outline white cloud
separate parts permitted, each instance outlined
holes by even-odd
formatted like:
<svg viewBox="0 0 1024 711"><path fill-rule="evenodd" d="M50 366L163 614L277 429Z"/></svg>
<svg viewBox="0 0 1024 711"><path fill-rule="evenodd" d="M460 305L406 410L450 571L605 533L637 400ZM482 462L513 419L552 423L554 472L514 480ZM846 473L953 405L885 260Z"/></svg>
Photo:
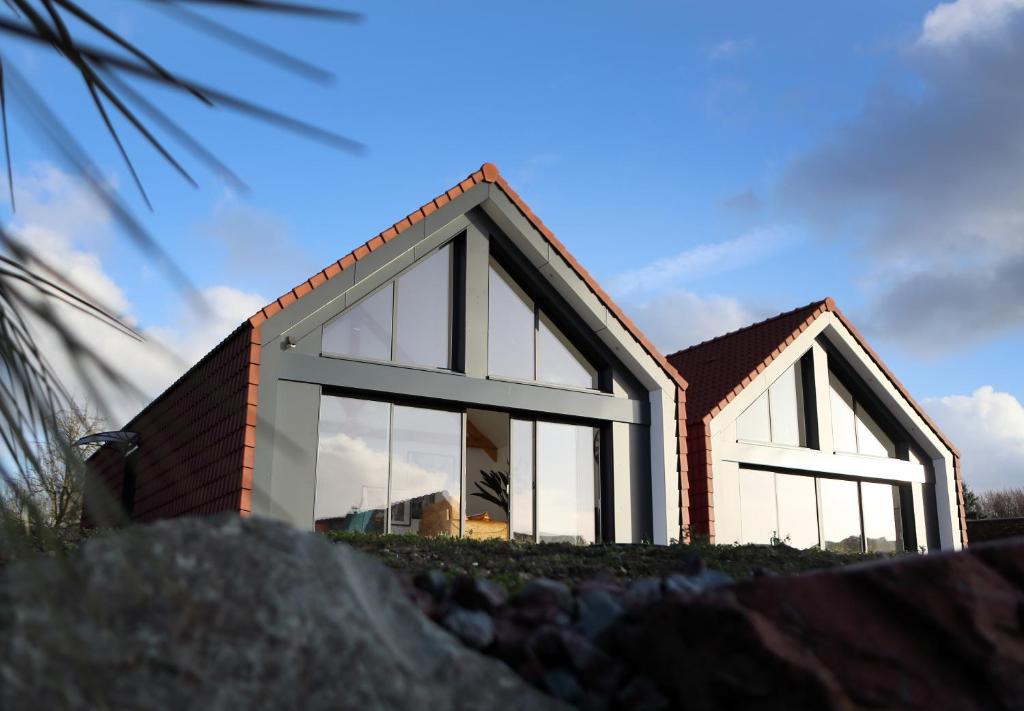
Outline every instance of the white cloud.
<svg viewBox="0 0 1024 711"><path fill-rule="evenodd" d="M751 231L736 238L722 242L701 244L669 257L662 258L642 267L624 272L608 279L610 291L618 297L627 298L658 291L685 281L691 281L743 267L788 246L792 240L786 232L772 228Z"/></svg>
<svg viewBox="0 0 1024 711"><path fill-rule="evenodd" d="M938 47L951 45L966 40L988 39L1005 29L1006 25L1013 14L1024 6L1024 0L956 0L955 2L943 3L937 6L926 15L918 42L925 46Z"/></svg>
<svg viewBox="0 0 1024 711"><path fill-rule="evenodd" d="M924 400L924 406L961 452L964 479L976 493L1013 486L1024 486L1024 406L1010 393L996 391L990 386L982 386L969 395L954 395Z"/></svg>
<svg viewBox="0 0 1024 711"><path fill-rule="evenodd" d="M715 44L708 49L706 55L709 60L714 61L720 61L734 58L752 48L753 42L748 39L739 40L735 39L725 39Z"/></svg>
<svg viewBox="0 0 1024 711"><path fill-rule="evenodd" d="M909 91L880 86L872 93L857 116L789 165L779 193L824 239L838 234L858 240L868 276L872 322L882 325L885 335L933 355L1024 327L1024 311L1003 298L1021 293L1011 279L1019 277L1024 258L1024 153L1024 60L1024 1L962 0L937 6L925 19L920 37L903 57L921 82Z"/></svg>
<svg viewBox="0 0 1024 711"><path fill-rule="evenodd" d="M89 366L86 358L68 354L53 323L37 317L28 319L38 344L67 389L74 397L92 399L90 384L102 395L112 426L120 426L246 318L267 302L258 294L248 294L226 286L216 286L200 291L209 306L204 314L187 305L181 294L173 291L171 297L182 302L175 317L169 323L141 326L142 343L61 302L48 299L56 321L102 361L113 367L124 381L120 386L111 382L98 368ZM38 258L61 269L62 274L85 294L132 326L138 325L132 302L104 268L99 249L114 238L111 217L93 201L91 194L71 177L54 168L41 165L29 175L17 178L18 213L13 232L32 247Z"/></svg>
<svg viewBox="0 0 1024 711"><path fill-rule="evenodd" d="M745 306L736 299L721 295L701 296L685 290L669 290L648 301L628 307L628 312L641 329L663 353L672 353L700 342L753 323L765 315Z"/></svg>

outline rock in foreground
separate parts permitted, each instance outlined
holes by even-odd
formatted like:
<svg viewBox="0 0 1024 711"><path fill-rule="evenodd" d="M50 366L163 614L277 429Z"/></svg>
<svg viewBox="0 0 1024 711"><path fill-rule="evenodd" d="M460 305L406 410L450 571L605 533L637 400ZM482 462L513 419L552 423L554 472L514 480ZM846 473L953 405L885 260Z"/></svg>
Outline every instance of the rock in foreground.
<svg viewBox="0 0 1024 711"><path fill-rule="evenodd" d="M177 519L92 540L69 559L42 559L9 566L0 574L0 708L94 709L255 708L281 709L488 708L541 710L559 705L521 680L506 665L467 649L416 610L395 575L370 557L280 524L232 517L218 520Z"/></svg>

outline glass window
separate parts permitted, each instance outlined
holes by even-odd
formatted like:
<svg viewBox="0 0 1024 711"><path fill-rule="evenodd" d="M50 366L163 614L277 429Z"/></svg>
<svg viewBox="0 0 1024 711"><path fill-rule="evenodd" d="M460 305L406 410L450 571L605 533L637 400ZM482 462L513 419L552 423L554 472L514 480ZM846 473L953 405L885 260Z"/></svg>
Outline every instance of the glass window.
<svg viewBox="0 0 1024 711"><path fill-rule="evenodd" d="M768 391L760 395L737 419L737 439L758 442L771 442L771 430L769 412L769 400Z"/></svg>
<svg viewBox="0 0 1024 711"><path fill-rule="evenodd" d="M828 479L819 479L819 486L821 519L824 544L823 549L845 552L858 552L862 551L860 511L857 482Z"/></svg>
<svg viewBox="0 0 1024 711"><path fill-rule="evenodd" d="M768 544L778 535L778 528L774 476L773 472L741 469L739 473L741 532L743 543Z"/></svg>
<svg viewBox="0 0 1024 711"><path fill-rule="evenodd" d="M537 356L537 380L542 382L586 388L596 388L596 370L589 365L569 342L548 319L545 315L540 314L538 325Z"/></svg>
<svg viewBox="0 0 1024 711"><path fill-rule="evenodd" d="M888 484L861 482L861 497L866 548L870 552L892 552L897 550L897 538L896 509L894 496L899 496L892 485Z"/></svg>
<svg viewBox="0 0 1024 711"><path fill-rule="evenodd" d="M391 353L393 291L393 283L387 286L358 302L339 316L325 325L323 333L323 352L332 354L377 360L390 360Z"/></svg>
<svg viewBox="0 0 1024 711"><path fill-rule="evenodd" d="M492 263L489 273L488 314L488 372L492 375L533 381L535 375L535 319L534 304L501 269Z"/></svg>
<svg viewBox="0 0 1024 711"><path fill-rule="evenodd" d="M853 397L830 371L829 376L833 439L835 452L852 453L857 453L856 422Z"/></svg>
<svg viewBox="0 0 1024 711"><path fill-rule="evenodd" d="M781 540L792 547L804 549L820 545L819 536L815 479L809 476L781 474L776 474L776 493L779 523L778 528L778 535Z"/></svg>
<svg viewBox="0 0 1024 711"><path fill-rule="evenodd" d="M426 536L442 535L459 537L460 533L461 509L461 489L462 415L458 413L394 405L393 414L391 460L391 533L411 533Z"/></svg>
<svg viewBox="0 0 1024 711"><path fill-rule="evenodd" d="M794 446L804 445L803 410L801 399L801 390L797 373L797 365L793 364L769 387L771 438L772 443Z"/></svg>
<svg viewBox="0 0 1024 711"><path fill-rule="evenodd" d="M512 419L511 426L511 526L513 539L534 541L534 422Z"/></svg>
<svg viewBox="0 0 1024 711"><path fill-rule="evenodd" d="M894 443L882 430L872 418L857 403L855 407L858 453L884 457L895 458L896 452Z"/></svg>
<svg viewBox="0 0 1024 711"><path fill-rule="evenodd" d="M556 542L591 543L596 540L595 512L597 463L595 453L595 428L583 426L538 422L536 426L537 512L537 524L540 541Z"/></svg>
<svg viewBox="0 0 1024 711"><path fill-rule="evenodd" d="M384 533L387 500L390 405L386 403L338 397L322 397L320 406L319 439L314 506L314 518L317 530L337 530Z"/></svg>
<svg viewBox="0 0 1024 711"><path fill-rule="evenodd" d="M452 309L451 298L451 248L446 246L420 262L397 280L394 357L395 362L440 368L450 368L450 317Z"/></svg>

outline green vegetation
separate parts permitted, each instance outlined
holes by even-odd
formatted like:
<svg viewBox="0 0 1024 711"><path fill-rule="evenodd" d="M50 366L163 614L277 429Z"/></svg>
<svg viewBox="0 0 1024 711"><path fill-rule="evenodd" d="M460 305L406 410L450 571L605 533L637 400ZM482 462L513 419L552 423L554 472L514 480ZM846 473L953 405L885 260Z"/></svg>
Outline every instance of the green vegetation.
<svg viewBox="0 0 1024 711"><path fill-rule="evenodd" d="M531 578L548 577L572 584L601 575L627 580L664 575L691 569L698 558L708 567L725 572L738 579L747 578L759 570L783 574L793 574L816 569L830 568L883 557L876 554L854 554L794 549L784 545L713 545L702 543L669 546L604 544L579 547L568 544L528 544L490 540L486 541L464 540L441 537L429 538L401 535L377 535L343 532L324 533L332 541L345 543L381 559L390 567L412 574L437 569L452 575L465 574L488 577L514 590Z"/></svg>

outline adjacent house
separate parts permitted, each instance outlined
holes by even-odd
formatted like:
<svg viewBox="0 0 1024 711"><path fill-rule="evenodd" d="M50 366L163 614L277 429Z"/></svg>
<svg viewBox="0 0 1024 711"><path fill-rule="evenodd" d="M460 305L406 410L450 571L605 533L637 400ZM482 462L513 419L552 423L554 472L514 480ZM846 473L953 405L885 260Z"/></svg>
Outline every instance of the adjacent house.
<svg viewBox="0 0 1024 711"><path fill-rule="evenodd" d="M129 451L106 445L89 460L98 481L137 520L228 511L274 517L308 529L585 543L599 541L668 543L697 532L720 542L787 540L794 545L877 550L959 547L963 543L956 451L828 300L664 358L489 163L485 166L251 316L123 428Z"/></svg>
<svg viewBox="0 0 1024 711"><path fill-rule="evenodd" d="M874 551L958 549L967 541L958 452L829 298L698 344L667 357L689 382L686 410L690 516L692 530L719 543L765 543L779 539L794 546L853 551Z"/></svg>

